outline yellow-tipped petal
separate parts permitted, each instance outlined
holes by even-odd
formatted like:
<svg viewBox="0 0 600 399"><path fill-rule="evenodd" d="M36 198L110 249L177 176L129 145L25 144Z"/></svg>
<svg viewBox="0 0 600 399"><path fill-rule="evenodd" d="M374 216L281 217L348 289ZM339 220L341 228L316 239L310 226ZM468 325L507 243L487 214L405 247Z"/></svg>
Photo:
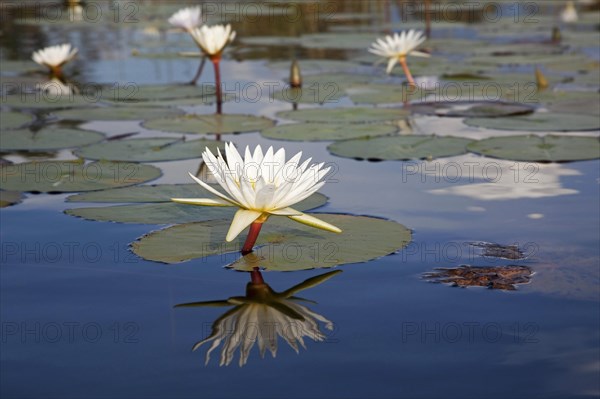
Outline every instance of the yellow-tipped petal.
<svg viewBox="0 0 600 399"><path fill-rule="evenodd" d="M229 242L233 240L247 227L251 224L262 215L262 212L253 210L239 209L235 214L226 237L226 241Z"/></svg>
<svg viewBox="0 0 600 399"><path fill-rule="evenodd" d="M288 207L271 211L267 212L273 215L284 216L299 216L303 215L303 213L292 208Z"/></svg>
<svg viewBox="0 0 600 399"><path fill-rule="evenodd" d="M227 201L217 198L213 199L205 198L171 198L171 201L178 203L194 205L205 206L212 206L229 207L234 205Z"/></svg>
<svg viewBox="0 0 600 399"><path fill-rule="evenodd" d="M341 233L342 230L335 226L321 220L317 218L306 214L304 214L297 216L287 216L291 219L298 222L309 226L336 233Z"/></svg>

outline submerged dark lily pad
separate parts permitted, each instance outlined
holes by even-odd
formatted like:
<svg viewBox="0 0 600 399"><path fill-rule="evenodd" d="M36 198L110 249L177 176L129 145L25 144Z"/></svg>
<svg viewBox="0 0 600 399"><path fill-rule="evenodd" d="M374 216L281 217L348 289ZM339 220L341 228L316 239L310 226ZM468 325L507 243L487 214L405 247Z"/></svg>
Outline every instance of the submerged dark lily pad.
<svg viewBox="0 0 600 399"><path fill-rule="evenodd" d="M536 109L528 105L517 103L477 101L472 102L430 102L414 104L410 105L410 110L416 113L448 117L468 117L491 118L507 116L530 114Z"/></svg>
<svg viewBox="0 0 600 399"><path fill-rule="evenodd" d="M362 123L382 121L389 121L405 119L410 113L404 109L390 108L363 108L357 107L355 108L321 108L307 109L295 111L285 111L277 113L278 117L291 120L311 122L336 123Z"/></svg>
<svg viewBox="0 0 600 399"><path fill-rule="evenodd" d="M166 263L176 263L218 254L232 253L233 263L229 266L238 270L251 270L254 266L272 270L289 271L332 267L343 264L364 262L396 252L408 244L411 239L411 232L399 223L370 217L332 214L314 214L314 216L337 226L344 231L340 234L327 232L297 223L285 217L272 217L265 224L258 239L255 252L239 259L239 251L245 238L244 231L237 239L230 243L225 243L225 236L230 224L230 220L217 220L179 225L150 233L132 244L132 251L144 259Z"/></svg>
<svg viewBox="0 0 600 399"><path fill-rule="evenodd" d="M514 265L488 267L472 266L464 265L457 268L436 268L434 272L425 273L422 277L430 282L451 284L452 286L465 288L472 286L486 287L490 289L511 290L516 290L516 285L525 284L529 283L533 274L532 269L526 266Z"/></svg>
<svg viewBox="0 0 600 399"><path fill-rule="evenodd" d="M274 125L274 121L270 119L251 115L231 114L222 114L224 115L213 114L202 115L194 114L182 115L184 116L155 119L149 120L143 123L146 128L160 131L202 134L218 134L241 133L257 131L270 127Z"/></svg>
<svg viewBox="0 0 600 399"><path fill-rule="evenodd" d="M78 157L95 160L131 161L136 162L152 162L169 161L195 158L202 159L202 152L208 147L213 153L217 153L217 147L224 151L224 143L211 140L202 139L189 141L179 138L141 138L116 141L109 141L80 148L74 152Z"/></svg>
<svg viewBox="0 0 600 399"><path fill-rule="evenodd" d="M489 129L531 131L538 131L542 132L551 131L578 131L595 130L600 129L600 117L593 115L574 114L542 112L521 116L514 116L503 118L467 118L464 122L470 126L480 127Z"/></svg>
<svg viewBox="0 0 600 399"><path fill-rule="evenodd" d="M224 219L232 219L237 208L231 207L216 207L198 206L174 203L169 198L168 202L98 207L75 208L66 210L65 214L95 221L106 221L124 223L151 224L175 224ZM327 202L327 197L316 192L308 198L296 204L294 209L304 211L320 207ZM213 194L201 195L196 194L189 196L193 198L205 197L212 198Z"/></svg>
<svg viewBox="0 0 600 399"><path fill-rule="evenodd" d="M297 141L330 141L350 139L362 137L369 137L380 136L395 133L399 128L393 125L373 124L349 124L327 123L312 123L300 123L280 125L261 131L261 135L271 139Z"/></svg>
<svg viewBox="0 0 600 399"><path fill-rule="evenodd" d="M562 136L554 135L541 136L531 135L518 135L516 136L494 137L471 143L467 147L468 151L491 157L509 160L522 161L557 162L573 161L595 159L600 158L600 139L596 137Z"/></svg>
<svg viewBox="0 0 600 399"><path fill-rule="evenodd" d="M161 170L153 166L122 162L95 162L88 164L78 161L40 161L0 166L0 189L7 190L29 192L42 192L55 193L102 190L108 188L129 186L138 184L158 178L161 174Z"/></svg>
<svg viewBox="0 0 600 399"><path fill-rule="evenodd" d="M30 151L39 151L60 149L67 148L74 148L102 141L106 137L101 133L77 129L67 128L56 125L50 125L38 131L34 132L27 129L23 129L1 132L0 150L5 151L21 150Z"/></svg>
<svg viewBox="0 0 600 399"><path fill-rule="evenodd" d="M328 150L333 154L338 156L360 160L398 160L421 159L429 159L459 155L467 152L466 146L473 141L472 140L456 137L446 136L442 137L436 136L411 135L407 136L398 136L367 138L335 142L328 146Z"/></svg>

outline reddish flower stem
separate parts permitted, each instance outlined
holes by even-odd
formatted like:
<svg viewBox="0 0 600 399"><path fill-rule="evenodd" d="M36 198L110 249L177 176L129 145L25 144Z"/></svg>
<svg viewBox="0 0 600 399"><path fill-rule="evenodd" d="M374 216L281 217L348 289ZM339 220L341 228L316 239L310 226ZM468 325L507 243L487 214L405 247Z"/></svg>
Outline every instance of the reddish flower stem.
<svg viewBox="0 0 600 399"><path fill-rule="evenodd" d="M248 254L252 252L255 243L257 239L263 224L262 222L254 222L250 225L250 229L246 240L242 248L241 252L243 256Z"/></svg>
<svg viewBox="0 0 600 399"><path fill-rule="evenodd" d="M214 68L215 79L216 87L216 103L217 109L216 113L221 115L222 111L222 100L221 83L220 70L219 66L220 58L214 58L212 60Z"/></svg>
<svg viewBox="0 0 600 399"><path fill-rule="evenodd" d="M254 284L264 284L264 281L262 275L259 270L258 268L252 268L254 269L250 272L251 274L251 282Z"/></svg>
<svg viewBox="0 0 600 399"><path fill-rule="evenodd" d="M431 36L431 15L430 4L430 0L425 0L424 3L425 23L425 33L428 40Z"/></svg>
<svg viewBox="0 0 600 399"><path fill-rule="evenodd" d="M407 78L408 82L410 86L414 87L416 86L415 82L406 62L406 58L402 56L399 60L400 63Z"/></svg>

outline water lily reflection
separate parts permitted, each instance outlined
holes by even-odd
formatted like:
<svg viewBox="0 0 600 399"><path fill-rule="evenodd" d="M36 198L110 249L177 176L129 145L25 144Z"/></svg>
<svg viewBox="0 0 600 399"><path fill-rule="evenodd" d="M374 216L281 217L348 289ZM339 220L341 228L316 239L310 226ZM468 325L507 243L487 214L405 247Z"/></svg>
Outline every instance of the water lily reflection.
<svg viewBox="0 0 600 399"><path fill-rule="evenodd" d="M251 274L251 280L246 287L246 295L231 297L225 300L197 302L175 305L179 307L234 306L212 324L212 333L206 338L193 345L193 352L206 343L212 343L206 354L206 365L209 361L211 353L222 343L220 366L229 365L239 347L239 366L245 365L254 344L258 343L260 355L264 358L267 348L275 358L278 347L278 335L282 338L299 354L299 344L306 349L304 337L308 337L315 341L322 341L327 338L319 326L321 322L327 330L334 330L332 322L299 302L315 303L308 300L294 296L297 293L320 284L342 271L340 270L332 271L308 279L282 292L277 292L264 282L261 273L255 269Z"/></svg>

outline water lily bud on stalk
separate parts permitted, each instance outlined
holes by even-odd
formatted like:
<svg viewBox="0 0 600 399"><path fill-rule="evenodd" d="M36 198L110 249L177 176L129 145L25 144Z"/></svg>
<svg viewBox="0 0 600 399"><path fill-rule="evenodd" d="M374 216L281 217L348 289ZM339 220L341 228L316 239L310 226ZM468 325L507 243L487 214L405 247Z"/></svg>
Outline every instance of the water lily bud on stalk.
<svg viewBox="0 0 600 399"><path fill-rule="evenodd" d="M553 26L551 39L552 43L560 43L562 39L561 31L559 27L554 27Z"/></svg>
<svg viewBox="0 0 600 399"><path fill-rule="evenodd" d="M230 43L235 39L236 32L232 30L231 25L217 25L210 27L205 25L200 28L196 28L191 31L192 36L205 55L210 58L213 63L215 73L217 105L217 114L221 114L222 110L222 105L221 82L219 64L223 50Z"/></svg>
<svg viewBox="0 0 600 399"><path fill-rule="evenodd" d="M545 76L539 68L540 67L535 67L535 72L536 82L538 90L542 90L547 88L549 86L549 82Z"/></svg>
<svg viewBox="0 0 600 399"><path fill-rule="evenodd" d="M388 59L388 63L386 72L390 74L396 63L400 63L410 85L415 86L414 80L406 62L407 55L425 57L430 57L429 54L415 50L419 45L423 43L426 39L422 31L411 30L407 31L402 31L399 36L396 32L393 36L389 35L382 39L377 39L371 46L368 51L372 53Z"/></svg>
<svg viewBox="0 0 600 399"><path fill-rule="evenodd" d="M208 206L233 206L239 208L234 217L226 237L227 242L233 241L246 227L251 226L248 236L241 253L245 255L251 252L263 224L271 216L285 216L297 222L328 231L340 233L341 229L290 207L310 196L326 183L322 180L331 168L324 168L324 164L310 164L311 157L300 165L301 151L286 162L284 148L275 152L271 146L264 154L261 147L257 146L253 153L246 147L243 159L232 143L226 143L225 148L226 161L218 149L217 157L207 148L202 155L205 163L227 194L223 194L190 173L192 179L218 198L171 198L172 201L185 204Z"/></svg>
<svg viewBox="0 0 600 399"><path fill-rule="evenodd" d="M289 83L292 88L301 88L302 84L302 79L299 65L296 59L292 63L290 70L290 74Z"/></svg>
<svg viewBox="0 0 600 399"><path fill-rule="evenodd" d="M34 62L49 68L52 75L56 77L62 77L62 66L74 58L78 51L78 49L71 46L71 44L63 44L62 45L50 46L36 51L31 55Z"/></svg>

